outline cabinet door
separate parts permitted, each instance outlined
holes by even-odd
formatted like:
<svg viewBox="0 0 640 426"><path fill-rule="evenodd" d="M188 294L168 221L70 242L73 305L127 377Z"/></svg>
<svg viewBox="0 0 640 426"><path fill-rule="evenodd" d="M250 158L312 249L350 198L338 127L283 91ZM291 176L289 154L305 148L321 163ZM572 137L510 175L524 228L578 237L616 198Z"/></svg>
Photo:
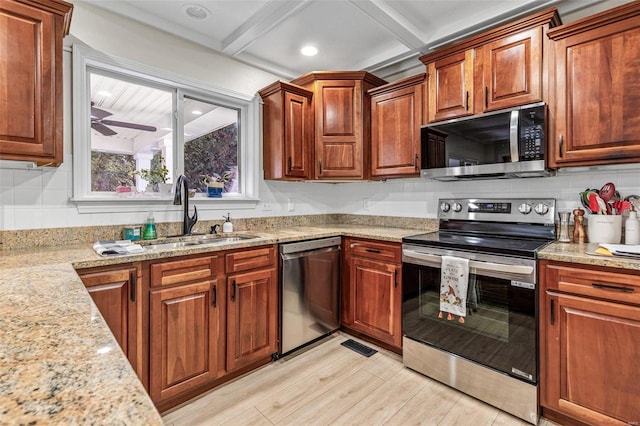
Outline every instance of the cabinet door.
<svg viewBox="0 0 640 426"><path fill-rule="evenodd" d="M267 269L233 275L227 278L228 303L227 312L227 370L232 371L269 356L277 351L277 278L276 269Z"/></svg>
<svg viewBox="0 0 640 426"><path fill-rule="evenodd" d="M316 162L315 166L316 178L363 178L364 174L363 161L363 154L362 81L354 80L322 80L317 83L316 120Z"/></svg>
<svg viewBox="0 0 640 426"><path fill-rule="evenodd" d="M224 309L224 289L219 280L213 279L192 284L152 291L150 299L150 396L156 404L161 401L218 377L218 358L221 354L219 342L220 316Z"/></svg>
<svg viewBox="0 0 640 426"><path fill-rule="evenodd" d="M401 347L401 287L399 283L401 275L401 267L389 263L353 257L350 262L349 305L350 326L356 330L397 347Z"/></svg>
<svg viewBox="0 0 640 426"><path fill-rule="evenodd" d="M477 67L482 69L479 87L483 91L482 98L484 103L479 111L486 111L499 109L541 101L542 97L542 27L537 27L512 36L497 40L480 48L476 59Z"/></svg>
<svg viewBox="0 0 640 426"><path fill-rule="evenodd" d="M625 305L551 292L547 292L541 312L541 402L544 406L589 424L633 424L640 419L640 374L636 364L640 356L640 307Z"/></svg>
<svg viewBox="0 0 640 426"><path fill-rule="evenodd" d="M52 12L57 9L70 11L71 4L61 3L54 8L47 10L42 10L34 6L14 1L0 0L0 38L2 42L0 53L0 73L3 77L0 81L0 158L15 160L35 161L40 164L58 164L62 162L62 58L63 16Z"/></svg>
<svg viewBox="0 0 640 426"><path fill-rule="evenodd" d="M430 122L459 117L473 114L473 84L474 50L452 55L429 64L427 67L429 87L428 96L428 118Z"/></svg>
<svg viewBox="0 0 640 426"><path fill-rule="evenodd" d="M137 268L124 268L114 270L89 273L80 273L80 277L97 307L121 348L128 358L132 366L141 379L142 362L137 358L142 355L141 343L138 338L138 331L140 319L138 312L139 289L137 285Z"/></svg>
<svg viewBox="0 0 640 426"><path fill-rule="evenodd" d="M285 92L284 143L284 158L286 162L285 169L285 176L292 178L308 179L310 175L309 171L312 128L311 121L311 107L310 98L293 93Z"/></svg>
<svg viewBox="0 0 640 426"><path fill-rule="evenodd" d="M422 85L397 90L391 93L373 97L371 102L371 173L373 177L410 176L417 176L420 172L420 130L422 114Z"/></svg>
<svg viewBox="0 0 640 426"><path fill-rule="evenodd" d="M584 32L580 32L554 42L555 92L555 131L550 141L552 166L607 164L622 162L640 161L640 67L640 21L637 17L605 26L600 25Z"/></svg>

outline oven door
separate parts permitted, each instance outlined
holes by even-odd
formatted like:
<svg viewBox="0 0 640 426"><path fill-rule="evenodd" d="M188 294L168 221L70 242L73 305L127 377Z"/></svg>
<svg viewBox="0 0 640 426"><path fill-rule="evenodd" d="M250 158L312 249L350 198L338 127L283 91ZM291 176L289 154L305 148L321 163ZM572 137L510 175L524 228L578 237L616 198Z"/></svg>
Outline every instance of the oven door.
<svg viewBox="0 0 640 426"><path fill-rule="evenodd" d="M489 255L403 244L403 333L407 337L494 369L533 384L537 383L537 340L536 313L537 301L535 260L504 256ZM469 259L469 282L467 296L467 313L463 324L457 320L447 320L446 313L439 319L440 301L441 259L443 255Z"/></svg>

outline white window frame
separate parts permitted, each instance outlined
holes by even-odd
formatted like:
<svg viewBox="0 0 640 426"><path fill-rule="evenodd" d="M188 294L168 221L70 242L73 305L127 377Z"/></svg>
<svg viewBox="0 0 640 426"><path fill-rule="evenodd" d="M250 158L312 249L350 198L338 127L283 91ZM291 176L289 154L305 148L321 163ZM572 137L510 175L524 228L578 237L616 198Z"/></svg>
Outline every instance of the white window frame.
<svg viewBox="0 0 640 426"><path fill-rule="evenodd" d="M168 210L178 210L182 207L172 205L172 197L160 197L122 198L115 194L91 193L91 136L89 123L90 99L90 85L88 68L110 71L126 76L130 76L175 89L178 97L185 95L236 109L240 112L238 127L238 168L240 172L240 194L231 194L222 198L199 197L194 200L200 210L254 209L259 201L260 139L260 104L257 96L244 94L219 87L164 70L129 60L108 55L74 42L72 51L73 59L73 82L72 86L73 114L73 196L71 201L75 203L80 213L108 212L147 212L151 206L166 205ZM184 162L184 140L180 131L175 131L173 145L175 170L178 176L183 172ZM182 106L180 102L174 102L176 109L174 113L174 129L182 129Z"/></svg>

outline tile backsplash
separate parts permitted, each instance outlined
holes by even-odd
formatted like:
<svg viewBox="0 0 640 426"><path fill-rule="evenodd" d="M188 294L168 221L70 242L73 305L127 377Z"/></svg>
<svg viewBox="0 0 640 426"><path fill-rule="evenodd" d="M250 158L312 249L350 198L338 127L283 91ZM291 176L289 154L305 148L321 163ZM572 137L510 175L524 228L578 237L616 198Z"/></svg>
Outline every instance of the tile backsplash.
<svg viewBox="0 0 640 426"><path fill-rule="evenodd" d="M557 176L542 178L442 182L419 179L399 179L382 182L327 183L262 181L260 187L260 201L254 209L230 210L232 219L328 214L332 213L423 218L436 218L438 198L453 197L503 198L508 197L540 197L556 199L558 210L570 210L580 206L578 193L587 188L600 188L605 182L613 182L623 196L640 193L640 164L632 164L594 168L577 168L570 171L560 171ZM99 213L79 213L75 205L70 199L72 195L71 155L67 155L61 167L29 170L0 168L0 230L15 230L114 225L143 224L148 211L130 213L121 212ZM152 208L157 222L179 222L182 214L167 203L166 211L156 206ZM200 221L220 220L224 210L199 210Z"/></svg>

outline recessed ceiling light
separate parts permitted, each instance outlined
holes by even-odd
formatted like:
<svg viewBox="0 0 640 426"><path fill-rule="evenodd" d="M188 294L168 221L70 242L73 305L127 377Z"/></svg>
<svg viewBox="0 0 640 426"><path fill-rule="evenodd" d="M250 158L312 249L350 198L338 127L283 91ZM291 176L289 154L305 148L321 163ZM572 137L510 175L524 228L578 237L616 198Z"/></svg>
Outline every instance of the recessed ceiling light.
<svg viewBox="0 0 640 426"><path fill-rule="evenodd" d="M185 4L182 8L183 12L190 18L196 20L204 20L211 16L211 12L203 6L196 4Z"/></svg>
<svg viewBox="0 0 640 426"><path fill-rule="evenodd" d="M192 114L197 115L202 115L202 111L198 110L194 110L193 109Z"/></svg>
<svg viewBox="0 0 640 426"><path fill-rule="evenodd" d="M314 56L318 53L318 49L316 47L308 45L303 47L300 52L304 55L307 56Z"/></svg>
<svg viewBox="0 0 640 426"><path fill-rule="evenodd" d="M97 92L97 95L105 97L110 97L113 95L110 92L102 90Z"/></svg>

